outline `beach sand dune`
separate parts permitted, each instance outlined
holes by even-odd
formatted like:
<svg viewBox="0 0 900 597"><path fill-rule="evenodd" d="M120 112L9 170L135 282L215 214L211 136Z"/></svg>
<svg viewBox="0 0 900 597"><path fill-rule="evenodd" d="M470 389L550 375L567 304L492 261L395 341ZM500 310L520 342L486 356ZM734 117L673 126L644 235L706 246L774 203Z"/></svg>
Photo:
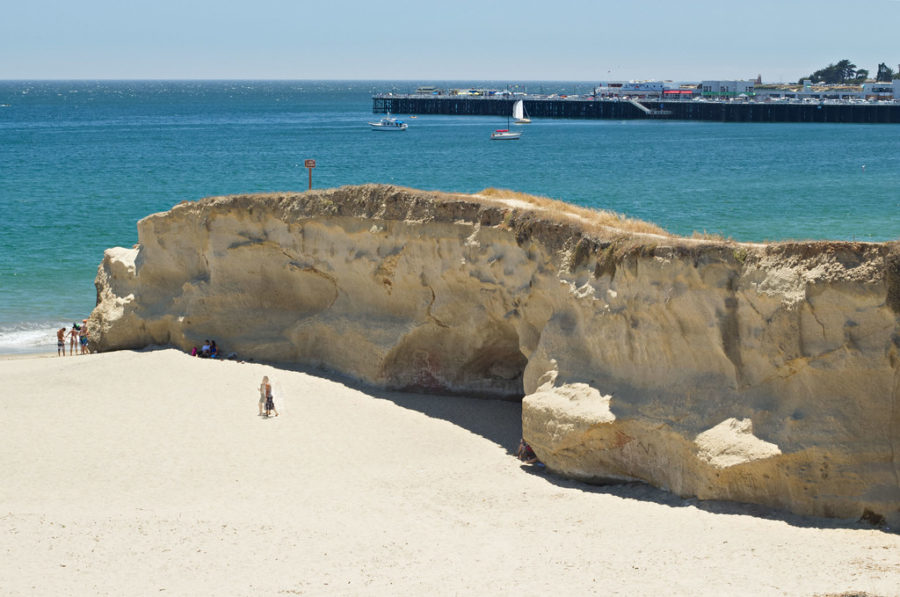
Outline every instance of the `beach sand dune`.
<svg viewBox="0 0 900 597"><path fill-rule="evenodd" d="M595 487L560 479L521 464L510 454L519 440L521 409L517 403L360 390L341 381L259 364L199 360L171 350L0 360L3 393L0 399L0 595L586 595L805 595L853 593L900 596L900 536L854 523L791 516L756 507L685 500L640 484ZM266 420L257 416L257 387L263 374L273 379L280 416Z"/></svg>

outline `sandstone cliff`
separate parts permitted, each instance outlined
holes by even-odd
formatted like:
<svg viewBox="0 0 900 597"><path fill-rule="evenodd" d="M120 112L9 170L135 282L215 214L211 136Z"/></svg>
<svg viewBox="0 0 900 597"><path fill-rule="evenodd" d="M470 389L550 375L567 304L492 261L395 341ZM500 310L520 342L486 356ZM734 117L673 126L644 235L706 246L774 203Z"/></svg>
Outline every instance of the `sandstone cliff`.
<svg viewBox="0 0 900 597"><path fill-rule="evenodd" d="M808 514L842 517L881 516L900 526L900 245L821 242L756 245L697 240L626 231L586 211L555 203L440 194L369 185L306 193L219 197L181 205L139 221L139 245L108 250L97 274L98 304L90 319L92 340L102 351L167 343L187 350L209 337L246 358L324 366L380 387L523 398L523 434L551 470L586 481L642 480L683 495L754 502Z"/></svg>

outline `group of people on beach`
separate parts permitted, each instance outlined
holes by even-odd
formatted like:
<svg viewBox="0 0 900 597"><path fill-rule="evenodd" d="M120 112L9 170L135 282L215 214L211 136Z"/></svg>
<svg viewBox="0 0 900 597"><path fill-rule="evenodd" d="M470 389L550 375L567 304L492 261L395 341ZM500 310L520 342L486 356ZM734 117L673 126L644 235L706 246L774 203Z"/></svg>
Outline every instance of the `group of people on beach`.
<svg viewBox="0 0 900 597"><path fill-rule="evenodd" d="M197 356L201 358L219 358L219 352L215 340L206 339L200 349L194 346L191 353L192 356Z"/></svg>
<svg viewBox="0 0 900 597"><path fill-rule="evenodd" d="M69 341L70 356L76 354L76 347L80 347L80 354L86 354L89 352L88 347L88 335L87 320L83 319L81 324L73 323L72 327L67 333L67 328L63 327L57 331L57 342L58 356L66 356L65 346L67 337Z"/></svg>
<svg viewBox="0 0 900 597"><path fill-rule="evenodd" d="M191 356L203 358L238 360L238 355L234 352L229 353L228 355L223 357L215 340L210 340L206 339L200 348L194 346L191 351Z"/></svg>

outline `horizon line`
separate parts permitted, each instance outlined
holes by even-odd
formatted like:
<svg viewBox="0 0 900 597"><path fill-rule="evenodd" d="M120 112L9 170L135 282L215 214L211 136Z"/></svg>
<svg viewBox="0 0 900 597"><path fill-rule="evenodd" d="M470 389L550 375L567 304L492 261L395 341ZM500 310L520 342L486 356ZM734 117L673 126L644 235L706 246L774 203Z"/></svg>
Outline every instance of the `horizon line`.
<svg viewBox="0 0 900 597"><path fill-rule="evenodd" d="M24 78L6 78L0 77L0 82L29 82L33 81L52 82L164 82L168 81L183 82L307 82L319 81L336 82L394 82L409 83L462 82L473 83L486 82L495 83L503 81L523 83L595 83L603 81L623 81L646 82L657 81L661 82L698 83L704 80L722 80L755 81L755 78L737 79L662 79L646 78L642 79L630 78L564 79L527 79L479 78L467 79L463 78L417 79L371 78L244 78L162 77L158 78L150 77L123 78L117 77L46 77Z"/></svg>

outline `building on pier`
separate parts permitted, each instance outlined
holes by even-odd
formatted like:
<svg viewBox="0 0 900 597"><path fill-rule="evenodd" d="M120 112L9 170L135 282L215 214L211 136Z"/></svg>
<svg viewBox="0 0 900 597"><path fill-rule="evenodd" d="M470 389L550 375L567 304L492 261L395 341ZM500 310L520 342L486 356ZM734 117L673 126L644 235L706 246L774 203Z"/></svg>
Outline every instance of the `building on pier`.
<svg viewBox="0 0 900 597"><path fill-rule="evenodd" d="M700 93L701 97L709 99L731 99L741 97L753 97L755 94L755 81L737 80L703 80L700 85Z"/></svg>
<svg viewBox="0 0 900 597"><path fill-rule="evenodd" d="M661 99L667 87L666 82L660 81L619 81L617 82L601 82L594 90L594 95L598 98L624 98L647 99Z"/></svg>

